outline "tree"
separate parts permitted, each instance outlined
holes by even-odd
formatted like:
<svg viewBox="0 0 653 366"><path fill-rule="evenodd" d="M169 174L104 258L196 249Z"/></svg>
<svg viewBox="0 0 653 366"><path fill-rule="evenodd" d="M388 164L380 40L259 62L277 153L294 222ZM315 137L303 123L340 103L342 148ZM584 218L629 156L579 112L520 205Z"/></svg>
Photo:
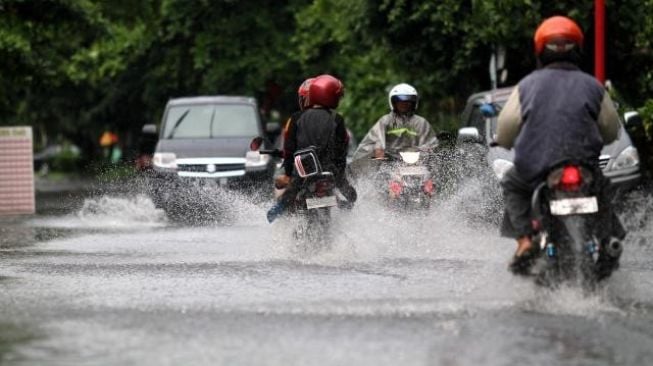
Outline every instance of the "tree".
<svg viewBox="0 0 653 366"><path fill-rule="evenodd" d="M0 66L0 124L30 124L51 137L59 133L81 145L91 156L103 128L116 129L128 144L134 141L143 124L157 122L167 99L177 96L207 94L243 94L257 97L266 115L274 108L286 116L296 108L296 90L303 78L331 72L343 80L347 89L339 110L359 137L388 109L387 92L391 86L402 81L415 85L421 94L419 113L430 119L438 130L455 130L459 111L470 93L491 88L487 66L493 50L501 45L506 51L507 85L513 84L536 66L532 50L532 34L542 18L562 13L575 19L586 32L584 71L593 70L593 2L525 0L445 0L421 2L406 0L295 0L250 2L230 0L145 0L136 2L117 0L110 3L98 0L0 1ZM653 11L653 0L622 0L607 3L607 75L629 105L640 106L649 100L653 87L652 45L653 21L640 15Z"/></svg>

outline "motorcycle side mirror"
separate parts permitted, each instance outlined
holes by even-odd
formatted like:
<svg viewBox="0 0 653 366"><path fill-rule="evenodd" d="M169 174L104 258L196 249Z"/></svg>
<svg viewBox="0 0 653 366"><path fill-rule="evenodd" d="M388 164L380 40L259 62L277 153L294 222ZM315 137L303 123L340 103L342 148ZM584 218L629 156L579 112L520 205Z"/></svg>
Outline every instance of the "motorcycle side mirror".
<svg viewBox="0 0 653 366"><path fill-rule="evenodd" d="M458 141L463 142L482 143L482 137L479 131L476 127L463 127L458 130Z"/></svg>
<svg viewBox="0 0 653 366"><path fill-rule="evenodd" d="M638 112L634 111L630 111L625 113L624 112L624 116L625 126L629 128L641 128L643 125L643 121L641 117Z"/></svg>
<svg viewBox="0 0 653 366"><path fill-rule="evenodd" d="M262 137L258 136L260 137L255 137L250 143L249 147L251 151L258 151L262 146L264 141Z"/></svg>

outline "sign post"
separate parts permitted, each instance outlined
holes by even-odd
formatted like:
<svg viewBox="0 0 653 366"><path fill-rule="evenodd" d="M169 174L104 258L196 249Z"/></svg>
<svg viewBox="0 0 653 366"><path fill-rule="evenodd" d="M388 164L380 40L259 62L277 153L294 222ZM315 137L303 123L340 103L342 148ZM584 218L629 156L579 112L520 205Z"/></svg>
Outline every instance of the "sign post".
<svg viewBox="0 0 653 366"><path fill-rule="evenodd" d="M35 196L33 162L32 133L31 127L0 127L0 215L8 215L31 214L35 213Z"/></svg>
<svg viewBox="0 0 653 366"><path fill-rule="evenodd" d="M604 0L595 0L595 20L594 24L595 28L595 77L601 84L605 84L605 4Z"/></svg>

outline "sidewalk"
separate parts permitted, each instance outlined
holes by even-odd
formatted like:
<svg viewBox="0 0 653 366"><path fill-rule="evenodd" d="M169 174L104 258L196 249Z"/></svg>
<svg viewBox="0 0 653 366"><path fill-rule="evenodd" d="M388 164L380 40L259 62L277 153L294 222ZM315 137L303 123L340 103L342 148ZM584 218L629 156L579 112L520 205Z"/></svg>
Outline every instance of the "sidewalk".
<svg viewBox="0 0 653 366"><path fill-rule="evenodd" d="M98 183L95 178L87 177L73 177L75 176L51 178L47 176L41 176L35 175L34 182L35 190L36 194L43 193L78 191L87 191L92 190L97 187Z"/></svg>
<svg viewBox="0 0 653 366"><path fill-rule="evenodd" d="M52 176L41 176L35 175L34 185L35 187L35 193L37 196L46 194L63 193L94 194L102 193L109 194L123 194L138 191L139 184L136 178L106 179L101 177L89 176L79 176L75 175L50 177Z"/></svg>

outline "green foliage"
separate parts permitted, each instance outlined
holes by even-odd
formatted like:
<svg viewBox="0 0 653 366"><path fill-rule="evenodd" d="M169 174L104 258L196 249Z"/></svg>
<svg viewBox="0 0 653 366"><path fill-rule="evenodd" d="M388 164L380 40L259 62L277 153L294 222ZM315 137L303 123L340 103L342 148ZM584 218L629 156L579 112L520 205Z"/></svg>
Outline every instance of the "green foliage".
<svg viewBox="0 0 653 366"><path fill-rule="evenodd" d="M488 61L497 46L506 49L507 86L514 83L533 69L532 33L542 19L555 14L568 14L586 30L586 71L593 72L593 2L526 0L463 0L414 1L404 0L293 0L248 2L231 0L115 0L110 2L98 0L0 0L0 124L28 124L49 137L60 134L82 148L86 157L100 156L97 138L106 128L116 131L127 145L136 143L142 124L157 122L168 97L205 94L243 94L257 97L264 111L277 108L285 117L296 108L296 90L302 79L324 73L332 73L343 80L347 90L339 109L357 136L362 136L377 119L388 111L387 92L392 85L402 82L413 84L421 94L419 113L432 122L437 130L454 130L465 98L473 92L490 88ZM653 0L607 1L607 74L626 102L641 109L651 123L650 107L653 90L653 18L641 15L653 13Z"/></svg>
<svg viewBox="0 0 653 366"><path fill-rule="evenodd" d="M112 182L123 182L135 178L138 174L135 169L133 165L124 163L113 164L109 163L105 163L97 166L93 169L95 171L94 174L100 181L105 183Z"/></svg>
<svg viewBox="0 0 653 366"><path fill-rule="evenodd" d="M648 99L644 104L638 111L642 117L644 124L645 130L649 141L653 140L653 99Z"/></svg>
<svg viewBox="0 0 653 366"><path fill-rule="evenodd" d="M51 169L58 172L68 173L77 171L79 168L80 158L79 153L69 148L69 146L64 146L64 148L61 152L53 158L52 163Z"/></svg>

